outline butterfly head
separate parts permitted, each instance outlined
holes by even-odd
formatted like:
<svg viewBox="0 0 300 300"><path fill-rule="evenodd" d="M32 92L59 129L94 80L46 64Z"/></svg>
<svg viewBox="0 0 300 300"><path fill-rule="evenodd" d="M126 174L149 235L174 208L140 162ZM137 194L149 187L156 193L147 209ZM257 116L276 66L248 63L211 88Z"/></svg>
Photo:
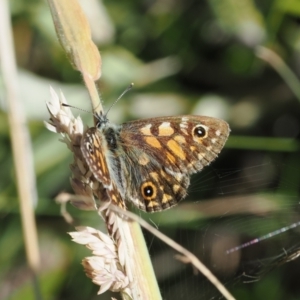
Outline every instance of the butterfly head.
<svg viewBox="0 0 300 300"><path fill-rule="evenodd" d="M96 123L96 127L97 129L101 129L105 127L108 123L109 121L107 117L107 114L104 114L100 112L101 113L95 113L95 115L94 115L97 121Z"/></svg>
<svg viewBox="0 0 300 300"><path fill-rule="evenodd" d="M107 115L112 107L118 102L125 93L132 89L133 85L133 83L131 83L124 91L116 100L110 107L106 112L104 115L102 112L94 114L97 121L96 123L96 127L97 129L101 129L105 127L109 122Z"/></svg>

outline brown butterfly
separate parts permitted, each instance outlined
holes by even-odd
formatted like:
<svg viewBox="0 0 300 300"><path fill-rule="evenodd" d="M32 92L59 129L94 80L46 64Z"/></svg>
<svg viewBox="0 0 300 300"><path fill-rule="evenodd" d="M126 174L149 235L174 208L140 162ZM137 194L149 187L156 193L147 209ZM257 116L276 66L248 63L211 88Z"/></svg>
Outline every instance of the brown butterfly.
<svg viewBox="0 0 300 300"><path fill-rule="evenodd" d="M96 126L88 129L84 134L81 143L81 150L86 161L95 178L102 184L111 200L116 204L125 207L124 200L132 201L139 209L149 212L165 210L175 205L187 195L187 189L190 183L190 175L199 171L215 159L223 147L228 137L230 129L225 121L211 117L187 115L171 117L162 117L138 120L129 122L120 125L110 124L105 114L96 115L98 120Z"/></svg>

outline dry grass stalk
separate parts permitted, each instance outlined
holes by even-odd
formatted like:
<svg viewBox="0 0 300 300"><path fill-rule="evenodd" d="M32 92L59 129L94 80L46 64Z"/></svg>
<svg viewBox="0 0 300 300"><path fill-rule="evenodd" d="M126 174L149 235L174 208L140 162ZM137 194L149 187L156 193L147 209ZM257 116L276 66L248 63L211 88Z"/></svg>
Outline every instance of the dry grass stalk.
<svg viewBox="0 0 300 300"><path fill-rule="evenodd" d="M16 182L18 190L23 233L24 237L27 260L30 268L34 275L39 271L40 265L40 257L37 236L37 231L34 212L34 207L37 203L37 195L30 137L28 128L26 122L26 117L22 105L21 96L18 84L18 79L16 63L14 55L14 49L10 19L10 15L8 1L0 1L0 57L5 93L5 98L7 101L8 116L10 129L11 139L16 176Z"/></svg>

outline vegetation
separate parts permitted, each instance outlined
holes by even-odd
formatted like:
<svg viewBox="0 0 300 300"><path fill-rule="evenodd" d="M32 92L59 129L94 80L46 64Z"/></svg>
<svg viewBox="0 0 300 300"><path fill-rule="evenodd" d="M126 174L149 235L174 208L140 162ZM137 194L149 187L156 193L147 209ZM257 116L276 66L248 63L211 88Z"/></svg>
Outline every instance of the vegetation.
<svg viewBox="0 0 300 300"><path fill-rule="evenodd" d="M277 0L253 1L249 0L165 1L113 1L84 1L94 40L101 52L103 68L99 87L106 110L131 82L135 83L134 89L128 93L109 112L110 120L119 124L127 120L163 115L192 114L212 115L227 120L232 131L226 147L216 161L193 179L188 198L175 208L162 213L148 215L136 212L155 223L159 229L197 255L227 287L237 299L299 299L299 260L291 260L290 254L297 250L300 232L296 228L227 255L226 250L299 221L299 196L300 158L299 153L300 111L299 107L300 5L296 0L283 1ZM45 103L49 98L49 85L62 90L71 105L90 110L83 99L88 97L79 73L73 70L57 40L48 6L44 1L33 0L29 1L10 1L13 33L20 76L21 95L31 134L38 193L36 217L42 265L39 283L44 299L96 299L97 289L82 272L81 260L89 252L71 242L66 233L74 229L61 218L60 208L53 200L60 191L73 192L69 183L71 155L64 145L58 141L58 136L46 130L42 122L49 118ZM9 129L5 106L1 101L0 122L0 249L0 299L33 299L33 289L26 266L15 174L10 144ZM174 259L174 252L162 242L145 233L163 299L205 299L218 298L219 294L203 276L194 274L192 267ZM68 206L68 210L79 224L104 229L97 215ZM91 115L74 110L74 115L80 114L87 124L92 125ZM113 294L106 293L101 299L110 299ZM0 76L2 96L5 89Z"/></svg>

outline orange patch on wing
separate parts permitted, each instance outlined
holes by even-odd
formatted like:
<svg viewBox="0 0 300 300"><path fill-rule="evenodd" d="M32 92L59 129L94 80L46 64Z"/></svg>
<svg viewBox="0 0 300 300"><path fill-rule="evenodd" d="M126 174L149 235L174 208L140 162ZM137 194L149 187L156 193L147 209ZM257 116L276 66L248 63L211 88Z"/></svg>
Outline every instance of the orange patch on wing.
<svg viewBox="0 0 300 300"><path fill-rule="evenodd" d="M100 148L100 143L99 138L96 137L98 136L94 136L93 141L93 143L96 148Z"/></svg>
<svg viewBox="0 0 300 300"><path fill-rule="evenodd" d="M151 172L150 175L155 181L159 181L159 177L157 172Z"/></svg>
<svg viewBox="0 0 300 300"><path fill-rule="evenodd" d="M144 153L142 153L138 160L139 164L144 166L148 164L150 160L149 161L149 157Z"/></svg>
<svg viewBox="0 0 300 300"><path fill-rule="evenodd" d="M145 142L151 146L155 148L161 148L161 145L157 138L153 137L145 137Z"/></svg>
<svg viewBox="0 0 300 300"><path fill-rule="evenodd" d="M152 125L150 124L146 125L146 126L141 128L140 130L143 135L152 135L151 130L150 129Z"/></svg>
<svg viewBox="0 0 300 300"><path fill-rule="evenodd" d="M158 203L155 201L149 201L149 203L147 205L148 208L152 208L158 206Z"/></svg>
<svg viewBox="0 0 300 300"><path fill-rule="evenodd" d="M115 185L113 185L112 190L107 189L108 195L112 202L113 202L118 206L124 209L126 209L126 207L125 203L120 196L120 194L118 193Z"/></svg>
<svg viewBox="0 0 300 300"><path fill-rule="evenodd" d="M104 160L104 159L103 155L99 152L97 158L99 159L98 162L98 166L101 167L103 172L106 173L107 173L108 169L107 171L107 166Z"/></svg>
<svg viewBox="0 0 300 300"><path fill-rule="evenodd" d="M185 154L182 148L176 141L172 140L171 140L167 142L167 145L170 150L178 157L183 160L185 160Z"/></svg>
<svg viewBox="0 0 300 300"><path fill-rule="evenodd" d="M177 193L180 188L180 185L176 185L176 183L173 187L173 192L176 193Z"/></svg>
<svg viewBox="0 0 300 300"><path fill-rule="evenodd" d="M175 163L176 161L175 157L168 151L166 151L166 155L167 159L168 160L172 163Z"/></svg>
<svg viewBox="0 0 300 300"><path fill-rule="evenodd" d="M187 142L186 141L185 138L181 135L176 135L174 138L174 140L178 142L179 143L183 144Z"/></svg>
<svg viewBox="0 0 300 300"><path fill-rule="evenodd" d="M158 128L158 135L161 136L170 136L174 133L174 129L171 127L169 122L165 122L161 124Z"/></svg>
<svg viewBox="0 0 300 300"><path fill-rule="evenodd" d="M161 171L161 176L165 178L167 178L167 174L162 170Z"/></svg>
<svg viewBox="0 0 300 300"><path fill-rule="evenodd" d="M162 203L168 203L171 199L172 201L172 197L170 195L166 194L164 194L162 199Z"/></svg>

